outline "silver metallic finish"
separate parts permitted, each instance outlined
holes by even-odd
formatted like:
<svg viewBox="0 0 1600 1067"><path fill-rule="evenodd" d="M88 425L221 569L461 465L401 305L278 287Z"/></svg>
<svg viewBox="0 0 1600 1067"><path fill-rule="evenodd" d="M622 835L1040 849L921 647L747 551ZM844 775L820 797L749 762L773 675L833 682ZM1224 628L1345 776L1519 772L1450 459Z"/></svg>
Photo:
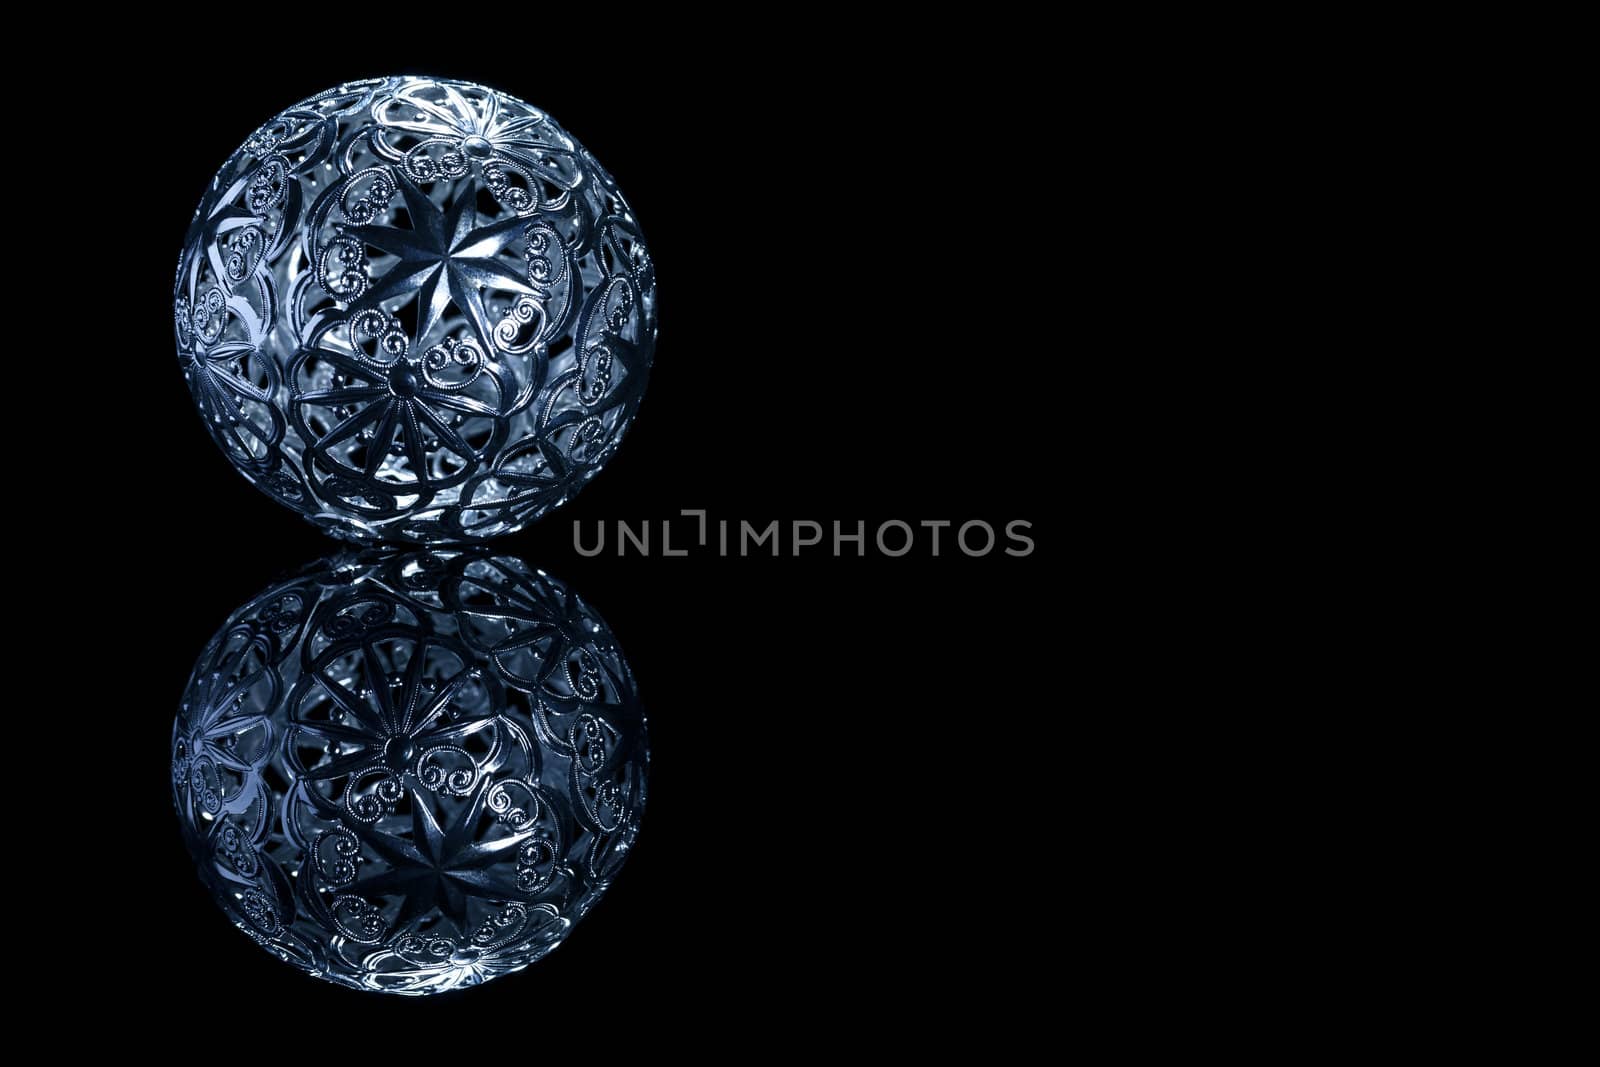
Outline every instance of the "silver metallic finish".
<svg viewBox="0 0 1600 1067"><path fill-rule="evenodd" d="M180 261L174 293L175 336L182 370L209 431L237 468L262 490L331 533L356 540L453 541L511 533L566 501L597 472L618 445L644 391L656 337L654 270L635 217L611 178L585 149L540 110L491 89L461 82L403 77L342 85L291 107L255 132L218 172L195 214Z"/></svg>
<svg viewBox="0 0 1600 1067"><path fill-rule="evenodd" d="M634 841L644 804L648 758L645 720L627 664L604 622L564 585L512 558L473 548L337 556L267 590L233 614L199 657L175 721L172 738L172 784L182 832L203 881L234 924L277 956L323 979L362 989L417 995L470 986L525 967L557 946L612 881Z"/></svg>

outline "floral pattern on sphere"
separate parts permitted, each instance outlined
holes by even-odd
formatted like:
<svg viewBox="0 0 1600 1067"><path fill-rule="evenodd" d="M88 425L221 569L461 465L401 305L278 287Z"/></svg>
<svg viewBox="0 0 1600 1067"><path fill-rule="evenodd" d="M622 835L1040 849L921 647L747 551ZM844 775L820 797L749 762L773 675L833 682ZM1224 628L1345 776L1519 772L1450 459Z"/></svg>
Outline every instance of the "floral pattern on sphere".
<svg viewBox="0 0 1600 1067"><path fill-rule="evenodd" d="M646 724L629 668L603 620L562 584L516 559L466 547L336 556L265 592L234 613L198 660L173 727L171 779L182 832L203 881L235 925L281 958L325 980L362 989L417 995L470 986L526 967L556 946L610 884L635 840L646 794Z"/></svg>
<svg viewBox="0 0 1600 1067"><path fill-rule="evenodd" d="M565 502L604 466L636 413L649 374L656 334L654 269L636 219L613 180L586 150L544 113L505 94L465 82L399 77L344 85L297 104L258 129L224 165L199 206L185 241L173 294L175 344L184 376L208 430L236 467L262 490L332 534L355 540L463 541L511 533Z"/></svg>

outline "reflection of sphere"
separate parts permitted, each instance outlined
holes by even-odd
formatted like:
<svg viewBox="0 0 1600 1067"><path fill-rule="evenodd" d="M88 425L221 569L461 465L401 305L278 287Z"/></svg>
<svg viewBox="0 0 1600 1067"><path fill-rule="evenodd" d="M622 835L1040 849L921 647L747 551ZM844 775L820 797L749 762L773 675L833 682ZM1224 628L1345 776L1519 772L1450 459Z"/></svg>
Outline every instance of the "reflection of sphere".
<svg viewBox="0 0 1600 1067"><path fill-rule="evenodd" d="M647 761L645 722L629 669L604 622L562 584L510 557L454 549L338 556L268 590L236 612L200 656L173 728L172 776L182 830L203 880L236 925L284 959L325 979L361 988L418 995L466 986L521 969L551 950L604 891L633 842L644 803Z"/></svg>
<svg viewBox="0 0 1600 1067"><path fill-rule="evenodd" d="M343 85L295 105L259 129L222 167L201 201L185 242L174 289L175 330L182 371L211 434L246 478L328 531L348 538L435 542L510 533L564 502L598 471L619 442L644 390L656 334L654 271L635 218L612 179L588 152L543 113L509 96L469 83L402 77Z"/></svg>

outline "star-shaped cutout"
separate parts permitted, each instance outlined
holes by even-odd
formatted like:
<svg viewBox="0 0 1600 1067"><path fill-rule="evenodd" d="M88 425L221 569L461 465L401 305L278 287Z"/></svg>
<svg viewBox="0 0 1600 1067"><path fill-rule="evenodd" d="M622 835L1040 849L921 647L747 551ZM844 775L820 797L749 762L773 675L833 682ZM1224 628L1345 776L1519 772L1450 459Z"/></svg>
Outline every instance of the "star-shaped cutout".
<svg viewBox="0 0 1600 1067"><path fill-rule="evenodd" d="M411 791L413 829L409 840L378 829L374 826L344 822L344 826L389 863L390 869L358 880L343 890L369 900L385 894L404 894L404 901L389 930L400 932L438 906L449 916L464 915L467 896L496 901L515 901L528 896L514 882L517 850L531 834L525 833L478 842L474 837L490 785L486 776L448 825L441 826L420 790ZM307 790L313 803L330 820L341 817L337 806L314 790ZM493 868L503 865L512 873L509 879Z"/></svg>
<svg viewBox="0 0 1600 1067"><path fill-rule="evenodd" d="M400 259L350 310L384 306L384 302L416 292L419 298L417 347L427 347L430 334L452 302L470 318L483 346L492 351L492 327L484 306L483 290L490 287L526 295L538 295L523 276L498 254L519 237L528 220L511 216L478 228L476 203L478 188L475 180L458 185L455 199L448 211L440 208L419 187L402 173L396 176L412 226L411 230L379 225L345 226L344 232Z"/></svg>

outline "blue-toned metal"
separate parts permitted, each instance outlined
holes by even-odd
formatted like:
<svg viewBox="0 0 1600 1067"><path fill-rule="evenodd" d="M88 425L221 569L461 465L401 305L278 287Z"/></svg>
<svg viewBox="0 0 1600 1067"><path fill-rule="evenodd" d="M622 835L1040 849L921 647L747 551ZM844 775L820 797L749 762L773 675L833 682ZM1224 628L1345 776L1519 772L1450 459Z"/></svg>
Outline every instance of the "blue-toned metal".
<svg viewBox="0 0 1600 1067"><path fill-rule="evenodd" d="M327 981L386 993L425 994L473 985L518 970L552 950L607 888L635 840L646 794L647 726L629 669L605 622L564 585L513 558L475 548L334 556L267 590L234 613L200 656L173 724L172 783L183 835L206 886L234 924L283 959Z"/></svg>
<svg viewBox="0 0 1600 1067"><path fill-rule="evenodd" d="M654 270L632 210L594 157L542 112L509 96L469 83L404 76L343 85L293 106L252 134L215 177L195 214L180 261L174 295L176 342L184 375L211 434L246 478L330 533L357 540L451 541L508 534L562 504L598 471L619 443L644 391L656 337Z"/></svg>

